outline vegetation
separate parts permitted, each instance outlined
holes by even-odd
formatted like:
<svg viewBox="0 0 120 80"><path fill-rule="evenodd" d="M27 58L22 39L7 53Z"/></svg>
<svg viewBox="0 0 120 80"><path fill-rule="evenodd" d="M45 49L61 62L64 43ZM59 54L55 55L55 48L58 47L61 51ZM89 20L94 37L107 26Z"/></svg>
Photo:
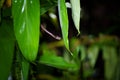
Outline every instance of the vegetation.
<svg viewBox="0 0 120 80"><path fill-rule="evenodd" d="M120 79L119 75L120 75L120 42L118 37L113 35L105 35L101 34L97 37L93 35L83 35L81 34L80 23L80 18L82 18L80 0L70 0L67 4L65 0L0 0L0 80L36 80L118 80ZM72 22L73 28L72 32L68 31L70 30L70 22ZM68 12L68 8L70 8L71 12ZM69 16L73 17L72 18L71 20Z"/></svg>

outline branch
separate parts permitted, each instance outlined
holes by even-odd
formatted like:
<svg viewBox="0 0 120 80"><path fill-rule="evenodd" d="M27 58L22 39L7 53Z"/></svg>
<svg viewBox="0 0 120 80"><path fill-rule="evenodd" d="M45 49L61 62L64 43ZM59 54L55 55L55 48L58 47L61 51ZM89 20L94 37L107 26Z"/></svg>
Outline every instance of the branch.
<svg viewBox="0 0 120 80"><path fill-rule="evenodd" d="M61 40L61 37L55 35L50 32L44 27L45 25L46 24L42 25L41 23L41 29L54 38L58 40Z"/></svg>

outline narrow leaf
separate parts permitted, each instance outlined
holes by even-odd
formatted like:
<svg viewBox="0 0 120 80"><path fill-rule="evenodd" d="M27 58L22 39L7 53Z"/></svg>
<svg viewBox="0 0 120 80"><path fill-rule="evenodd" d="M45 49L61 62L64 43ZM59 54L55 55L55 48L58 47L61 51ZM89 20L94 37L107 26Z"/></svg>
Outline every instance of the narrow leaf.
<svg viewBox="0 0 120 80"><path fill-rule="evenodd" d="M80 0L70 0L71 4L72 11L72 15L73 21L78 32L79 35L80 33L79 29L80 25L80 9L81 11L80 6Z"/></svg>
<svg viewBox="0 0 120 80"><path fill-rule="evenodd" d="M22 68L23 78L24 80L28 80L29 67L29 63L24 59L22 59Z"/></svg>
<svg viewBox="0 0 120 80"><path fill-rule="evenodd" d="M39 30L40 22L40 7L39 0L12 0L12 13L14 24L14 30L16 38L18 42L18 44L23 55L27 60L31 61L35 60L37 55L39 42L39 34L40 28Z"/></svg>
<svg viewBox="0 0 120 80"><path fill-rule="evenodd" d="M69 46L68 35L68 18L67 11L65 3L65 0L58 0L58 6L59 14L60 24L62 32L63 40L65 45L68 50L69 50Z"/></svg>
<svg viewBox="0 0 120 80"><path fill-rule="evenodd" d="M91 45L88 49L88 58L89 56L91 66L94 67L97 60L98 55L99 51L99 47L95 45Z"/></svg>
<svg viewBox="0 0 120 80"><path fill-rule="evenodd" d="M69 63L64 60L64 58L60 57L55 55L54 52L48 51L44 51L43 55L40 57L39 62L46 65L54 67L61 69L67 69L72 68L73 69L77 69L77 66L75 64Z"/></svg>
<svg viewBox="0 0 120 80"><path fill-rule="evenodd" d="M106 79L110 80L111 79L113 78L114 72L115 72L118 59L117 55L117 51L116 47L110 46L103 46L103 56L105 63L105 75Z"/></svg>
<svg viewBox="0 0 120 80"><path fill-rule="evenodd" d="M15 39L13 33L13 32L12 28L13 30L12 25L11 23L13 22L9 21L5 20L6 21L3 20L1 25L0 26L0 79L3 80L7 80L9 75L10 75L10 72L12 64L14 49L14 44L15 40L13 39Z"/></svg>

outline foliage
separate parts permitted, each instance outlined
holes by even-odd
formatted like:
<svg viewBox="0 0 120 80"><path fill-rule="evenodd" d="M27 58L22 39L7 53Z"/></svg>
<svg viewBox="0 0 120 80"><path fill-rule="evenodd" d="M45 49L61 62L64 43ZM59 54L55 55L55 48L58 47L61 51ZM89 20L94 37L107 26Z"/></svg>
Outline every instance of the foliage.
<svg viewBox="0 0 120 80"><path fill-rule="evenodd" d="M4 80L8 80L7 79L10 73L10 68L12 65L13 56L14 50L15 40L13 32L12 22L8 20L3 20L1 25L0 28L0 79Z"/></svg>
<svg viewBox="0 0 120 80"><path fill-rule="evenodd" d="M17 80L21 80L22 79L27 80L30 78L34 79L46 78L49 80L73 80L86 79L90 76L94 78L93 75L97 74L97 70L95 67L100 53L98 52L102 51L102 58L104 62L104 65L105 79L110 80L114 78L117 80L118 79L120 74L119 72L114 75L117 66L117 70L119 70L119 68L117 64L119 64L119 52L117 52L117 46L119 49L119 40L117 37L113 36L101 35L97 38L94 38L90 36L82 36L79 38L74 38L70 39L68 38L69 34L69 18L66 5L66 1L64 0L11 0L1 0L0 3L0 79L3 80L10 78ZM50 19L50 15L49 17L44 14L49 14L49 10L55 8L57 8L58 12L58 14L52 13L59 16L59 21L63 40L58 41L54 41L50 43L44 42L46 41L41 41L43 37L42 30L40 30L40 28L44 31L48 33L48 34L53 36L55 35L50 32L46 30L48 29L44 26L42 27L43 23L41 23L41 17L45 16ZM80 23L80 1L78 0L70 0L71 8L72 12L71 12L74 24L78 32L79 35L80 31ZM49 71L51 69L55 69L60 70L62 74L61 78L55 77L51 75L53 70ZM47 74L47 72L43 74L41 69L48 71L50 74ZM62 46L62 51L61 51L57 48L61 48ZM45 25L45 21L43 21L44 23ZM63 47L65 46L66 48ZM39 73L41 72L42 74Z"/></svg>
<svg viewBox="0 0 120 80"><path fill-rule="evenodd" d="M32 1L22 0L12 0L12 14L13 18L14 30L17 41L23 55L27 60L31 61L35 60L36 56L37 56L39 41L39 34L40 18L40 11L39 0L34 1L30 0ZM34 17L33 15L34 13ZM18 16L19 14L19 18Z"/></svg>
<svg viewBox="0 0 120 80"><path fill-rule="evenodd" d="M58 7L59 13L60 23L62 31L62 32L64 43L67 49L69 50L69 46L68 35L68 18L67 11L65 3L65 0L58 0Z"/></svg>
<svg viewBox="0 0 120 80"><path fill-rule="evenodd" d="M57 0L40 0L40 7L41 5L40 12L41 16L42 15L49 10L49 9L54 7L57 6Z"/></svg>
<svg viewBox="0 0 120 80"><path fill-rule="evenodd" d="M72 17L76 28L78 32L79 35L80 33L79 29L80 23L79 25L80 21L80 9L81 11L80 6L80 0L70 0L71 4L72 12Z"/></svg>

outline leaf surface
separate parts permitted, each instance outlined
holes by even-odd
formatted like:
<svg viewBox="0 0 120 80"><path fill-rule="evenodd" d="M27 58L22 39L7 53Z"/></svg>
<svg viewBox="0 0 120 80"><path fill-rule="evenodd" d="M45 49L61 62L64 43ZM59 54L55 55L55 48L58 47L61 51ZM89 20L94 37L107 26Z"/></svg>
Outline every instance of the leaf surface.
<svg viewBox="0 0 120 80"><path fill-rule="evenodd" d="M80 33L80 29L79 31L80 25L80 9L81 11L80 4L80 0L70 0L71 4L72 11L72 15L73 21L78 32L79 35Z"/></svg>
<svg viewBox="0 0 120 80"><path fill-rule="evenodd" d="M10 75L10 72L12 64L13 59L14 47L15 38L13 33L12 22L7 20L3 20L0 26L0 79L3 80L7 80L9 75Z"/></svg>
<svg viewBox="0 0 120 80"><path fill-rule="evenodd" d="M63 40L65 45L68 50L69 50L69 46L68 33L68 20L67 9L65 4L65 0L58 0L58 8L59 14L60 24L62 32Z"/></svg>
<svg viewBox="0 0 120 80"><path fill-rule="evenodd" d="M45 64L49 66L55 67L61 69L67 69L71 68L76 69L78 67L74 64L71 64L67 62L61 57L48 53L44 53L46 54L43 54L40 58L39 62Z"/></svg>
<svg viewBox="0 0 120 80"><path fill-rule="evenodd" d="M14 24L14 30L17 41L21 51L23 55L27 60L31 61L35 60L37 55L39 42L39 35L40 27L39 29L40 23L40 7L39 0L12 0L12 13Z"/></svg>

